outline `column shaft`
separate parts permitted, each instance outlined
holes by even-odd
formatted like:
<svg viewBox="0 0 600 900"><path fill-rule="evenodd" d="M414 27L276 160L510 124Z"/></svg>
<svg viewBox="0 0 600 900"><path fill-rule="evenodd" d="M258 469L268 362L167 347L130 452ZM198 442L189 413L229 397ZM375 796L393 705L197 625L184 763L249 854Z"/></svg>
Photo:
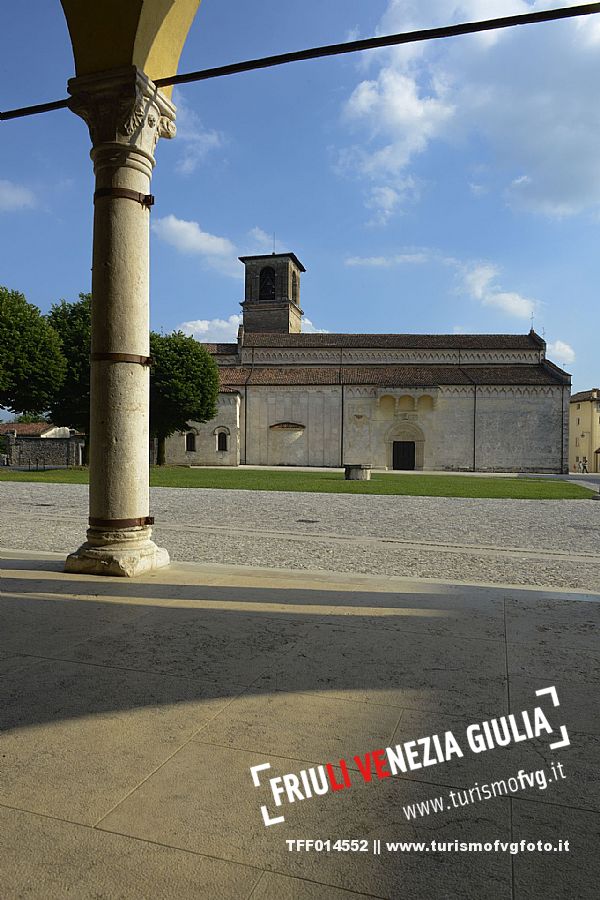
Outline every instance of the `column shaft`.
<svg viewBox="0 0 600 900"><path fill-rule="evenodd" d="M150 211L148 202L155 144L160 136L174 136L174 107L140 71L133 68L73 79L69 84L71 106L89 125L93 146L91 153L96 177L93 250L90 443L90 525L85 543L66 560L66 571L129 576L169 563L168 553L151 542L151 528L147 520L149 513L149 232Z"/></svg>

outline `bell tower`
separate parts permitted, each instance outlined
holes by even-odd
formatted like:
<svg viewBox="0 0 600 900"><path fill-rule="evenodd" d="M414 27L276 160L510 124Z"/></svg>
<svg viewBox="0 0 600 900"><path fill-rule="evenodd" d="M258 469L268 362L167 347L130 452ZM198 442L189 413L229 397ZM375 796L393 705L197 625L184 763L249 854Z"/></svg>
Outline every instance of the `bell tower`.
<svg viewBox="0 0 600 900"><path fill-rule="evenodd" d="M303 312L300 306L300 276L306 269L293 253L274 254L239 257L245 268L245 298L242 303L244 331L248 333L300 333Z"/></svg>

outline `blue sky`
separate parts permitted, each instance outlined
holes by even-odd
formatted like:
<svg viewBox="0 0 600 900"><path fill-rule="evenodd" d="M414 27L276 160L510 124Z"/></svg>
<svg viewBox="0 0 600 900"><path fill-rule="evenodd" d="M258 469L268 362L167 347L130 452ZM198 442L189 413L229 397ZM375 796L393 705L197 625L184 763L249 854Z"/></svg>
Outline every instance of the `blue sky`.
<svg viewBox="0 0 600 900"><path fill-rule="evenodd" d="M152 213L152 327L169 331L180 326L204 340L233 340L243 297L242 266L236 256L269 251L294 251L305 265L301 301L311 327L330 331L445 332L526 332L533 321L550 345L549 356L572 372L576 391L599 384L597 341L600 225L600 15L596 18L524 27L516 30L296 64L182 87L176 91L178 137L159 143L153 189L157 201ZM87 131L82 121L66 110L1 124L0 151L0 283L19 290L46 312L58 298L74 299L89 288L93 181ZM562 5L521 0L330 0L203 0L182 56L180 72L309 46ZM59 1L23 0L3 11L0 105L3 109L63 97L74 66Z"/></svg>

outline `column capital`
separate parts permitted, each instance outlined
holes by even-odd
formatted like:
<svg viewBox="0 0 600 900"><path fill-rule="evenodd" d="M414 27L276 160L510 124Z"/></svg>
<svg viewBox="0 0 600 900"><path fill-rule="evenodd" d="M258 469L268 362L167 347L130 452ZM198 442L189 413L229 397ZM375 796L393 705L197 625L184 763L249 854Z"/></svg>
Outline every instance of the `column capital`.
<svg viewBox="0 0 600 900"><path fill-rule="evenodd" d="M154 164L153 152L160 137L173 138L176 132L175 121L176 107L141 70L133 65L105 72L72 78L68 83L68 90L70 95L69 108L87 122L94 150L104 145L137 151Z"/></svg>

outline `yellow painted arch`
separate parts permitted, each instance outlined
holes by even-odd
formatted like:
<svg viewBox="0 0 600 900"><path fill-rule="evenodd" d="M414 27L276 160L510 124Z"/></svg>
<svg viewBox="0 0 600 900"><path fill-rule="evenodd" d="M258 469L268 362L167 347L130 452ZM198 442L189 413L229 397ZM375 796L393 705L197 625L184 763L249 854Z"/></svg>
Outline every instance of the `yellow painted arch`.
<svg viewBox="0 0 600 900"><path fill-rule="evenodd" d="M153 80L176 74L182 49L201 0L86 0L61 0L71 39L77 76L88 75L134 64ZM165 88L163 92L170 94L171 88Z"/></svg>

